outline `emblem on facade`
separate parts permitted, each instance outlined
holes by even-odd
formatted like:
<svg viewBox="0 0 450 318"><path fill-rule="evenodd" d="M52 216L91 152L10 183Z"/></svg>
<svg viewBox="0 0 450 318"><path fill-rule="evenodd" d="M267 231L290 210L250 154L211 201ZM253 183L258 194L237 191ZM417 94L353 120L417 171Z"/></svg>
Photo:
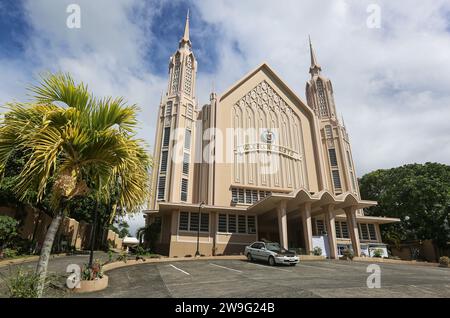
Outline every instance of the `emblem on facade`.
<svg viewBox="0 0 450 318"><path fill-rule="evenodd" d="M268 129L262 132L264 133L261 134L261 138L263 142L265 142L269 144L273 144L276 136L274 132Z"/></svg>

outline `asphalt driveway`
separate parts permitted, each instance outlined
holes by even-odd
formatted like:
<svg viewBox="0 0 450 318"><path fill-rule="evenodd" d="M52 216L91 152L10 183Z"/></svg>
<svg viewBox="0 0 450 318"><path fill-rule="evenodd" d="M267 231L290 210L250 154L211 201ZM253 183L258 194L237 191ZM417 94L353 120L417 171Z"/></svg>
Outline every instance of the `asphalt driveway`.
<svg viewBox="0 0 450 318"><path fill-rule="evenodd" d="M450 269L423 266L388 264L379 264L381 271L381 288L368 289L366 281L369 275L366 270L369 263L340 261L304 261L294 267L275 266L271 267L261 263L254 263L238 260L197 260L147 264L125 267L109 271L109 287L103 291L86 294L68 294L69 297L190 297L221 297L225 298L242 297L262 298L267 297L427 297L450 297Z"/></svg>

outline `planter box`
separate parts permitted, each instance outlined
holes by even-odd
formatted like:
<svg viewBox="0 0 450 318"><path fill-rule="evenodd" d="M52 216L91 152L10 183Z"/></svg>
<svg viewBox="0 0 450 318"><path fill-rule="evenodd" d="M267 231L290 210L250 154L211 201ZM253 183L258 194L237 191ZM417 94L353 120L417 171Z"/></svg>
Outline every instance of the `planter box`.
<svg viewBox="0 0 450 318"><path fill-rule="evenodd" d="M103 290L104 289L108 286L108 277L107 275L103 275L102 279L88 281L83 279L80 283L80 288L74 288L73 291L77 293L85 293Z"/></svg>
<svg viewBox="0 0 450 318"><path fill-rule="evenodd" d="M311 261L318 260L316 261L324 260L327 258L324 256L308 255L298 255L300 261Z"/></svg>

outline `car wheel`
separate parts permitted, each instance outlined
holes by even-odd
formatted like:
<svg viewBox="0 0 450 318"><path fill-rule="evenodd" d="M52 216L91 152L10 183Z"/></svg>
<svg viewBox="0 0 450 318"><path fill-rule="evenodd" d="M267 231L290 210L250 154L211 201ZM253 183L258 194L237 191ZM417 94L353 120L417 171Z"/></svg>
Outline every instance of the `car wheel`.
<svg viewBox="0 0 450 318"><path fill-rule="evenodd" d="M270 266L274 266L275 264L275 260L273 256L270 256L268 260L268 262Z"/></svg>
<svg viewBox="0 0 450 318"><path fill-rule="evenodd" d="M253 258L251 254L252 253L247 253L247 257L248 261L253 262Z"/></svg>

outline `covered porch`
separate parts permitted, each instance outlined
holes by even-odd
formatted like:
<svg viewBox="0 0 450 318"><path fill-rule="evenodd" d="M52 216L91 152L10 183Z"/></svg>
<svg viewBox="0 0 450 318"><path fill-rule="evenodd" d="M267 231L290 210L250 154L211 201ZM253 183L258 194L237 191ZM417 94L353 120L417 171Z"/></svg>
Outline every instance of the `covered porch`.
<svg viewBox="0 0 450 318"><path fill-rule="evenodd" d="M247 211L258 215L258 240L264 240L279 241L284 248L301 247L307 255L313 252L313 237L318 231L312 220L320 218L323 222L328 254L329 258L338 258L338 244L339 238L336 234L336 220L344 220L354 255L361 255L361 245L358 225L359 221L369 221L378 224L396 222L400 220L392 218L368 217L364 216L361 210L366 207L374 206L378 202L358 199L353 193L346 193L336 196L325 190L317 193L311 193L304 189L300 189L288 194L275 193L249 207Z"/></svg>

